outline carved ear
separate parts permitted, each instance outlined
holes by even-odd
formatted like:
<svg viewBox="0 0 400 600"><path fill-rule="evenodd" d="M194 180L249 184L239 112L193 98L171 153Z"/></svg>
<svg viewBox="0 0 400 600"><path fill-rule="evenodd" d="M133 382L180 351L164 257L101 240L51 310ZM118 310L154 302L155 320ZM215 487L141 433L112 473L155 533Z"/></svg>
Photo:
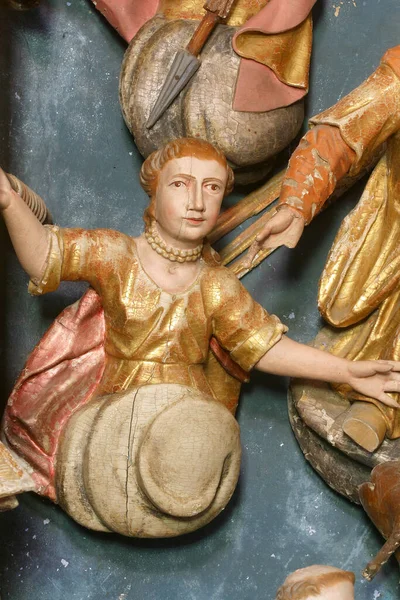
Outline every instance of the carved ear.
<svg viewBox="0 0 400 600"><path fill-rule="evenodd" d="M371 482L367 482L361 485L359 489L359 495L363 507L375 525L387 541L373 560L369 562L363 574L366 579L371 580L396 550L400 548L400 461L389 461L374 468L371 474Z"/></svg>

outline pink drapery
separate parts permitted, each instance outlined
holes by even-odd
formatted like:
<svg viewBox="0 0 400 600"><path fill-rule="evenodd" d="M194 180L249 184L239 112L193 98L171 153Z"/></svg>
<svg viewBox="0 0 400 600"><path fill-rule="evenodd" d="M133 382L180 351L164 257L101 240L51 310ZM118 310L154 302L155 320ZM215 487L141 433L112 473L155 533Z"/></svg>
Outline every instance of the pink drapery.
<svg viewBox="0 0 400 600"><path fill-rule="evenodd" d="M307 88L291 86L279 79L272 69L258 62L242 57L240 64L233 104L233 108L238 111L263 112L289 105L301 99L308 92ZM270 0L266 6L256 15L247 21L236 33L232 41L234 50L237 51L236 40L241 34L249 31L262 33L268 35L278 34L295 28L307 18L316 0Z"/></svg>
<svg viewBox="0 0 400 600"><path fill-rule="evenodd" d="M93 289L89 289L79 301L65 309L57 318L30 355L9 399L3 422L4 433L10 446L34 468L33 478L37 486L37 492L56 501L55 478L56 456L63 429L73 413L92 398L104 371L105 361L104 341L105 337L105 327L104 314L99 296Z"/></svg>

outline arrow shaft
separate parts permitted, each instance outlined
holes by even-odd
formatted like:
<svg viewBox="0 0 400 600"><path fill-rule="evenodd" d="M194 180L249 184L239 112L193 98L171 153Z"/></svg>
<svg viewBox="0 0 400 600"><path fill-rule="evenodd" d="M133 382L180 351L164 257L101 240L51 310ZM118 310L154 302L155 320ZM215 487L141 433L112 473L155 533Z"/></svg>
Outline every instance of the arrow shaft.
<svg viewBox="0 0 400 600"><path fill-rule="evenodd" d="M220 20L220 17L216 13L208 12L207 13L199 24L196 30L186 48L186 50L192 54L192 55L197 56L200 52L214 28Z"/></svg>

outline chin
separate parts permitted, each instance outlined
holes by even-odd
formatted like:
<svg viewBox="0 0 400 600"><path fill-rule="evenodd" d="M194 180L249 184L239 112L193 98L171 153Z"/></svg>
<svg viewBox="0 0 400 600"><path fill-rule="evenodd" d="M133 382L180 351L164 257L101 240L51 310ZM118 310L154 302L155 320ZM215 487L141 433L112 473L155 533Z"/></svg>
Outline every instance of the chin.
<svg viewBox="0 0 400 600"><path fill-rule="evenodd" d="M185 236L185 239L181 238L181 241L188 244L197 246L203 243L205 236L197 237L197 236L192 238L188 236Z"/></svg>
<svg viewBox="0 0 400 600"><path fill-rule="evenodd" d="M184 242L196 243L196 245L197 245L203 242L204 238L208 235L210 231L209 232L208 228L206 232L197 230L194 227L191 231L186 229L183 236L181 231L179 236L179 234L178 233L177 239L179 239Z"/></svg>

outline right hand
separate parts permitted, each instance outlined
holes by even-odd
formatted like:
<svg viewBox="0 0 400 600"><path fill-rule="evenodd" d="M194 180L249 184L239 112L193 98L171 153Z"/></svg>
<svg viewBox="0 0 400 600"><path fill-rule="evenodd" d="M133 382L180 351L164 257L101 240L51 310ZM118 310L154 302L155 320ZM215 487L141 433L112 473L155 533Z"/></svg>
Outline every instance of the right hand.
<svg viewBox="0 0 400 600"><path fill-rule="evenodd" d="M0 167L0 210L5 210L10 205L12 197L13 190L9 181L4 171Z"/></svg>
<svg viewBox="0 0 400 600"><path fill-rule="evenodd" d="M376 360L367 360L365 361L349 361L349 375L347 383L356 391L366 396L377 400L390 407L399 409L400 405L387 393L400 393L400 362L396 361Z"/></svg>
<svg viewBox="0 0 400 600"><path fill-rule="evenodd" d="M273 216L258 234L255 241L250 247L246 256L246 264L250 267L253 260L260 250L265 249L274 249L282 245L292 248L296 246L303 232L305 224L304 218L296 211L291 209L289 206L283 205L281 209Z"/></svg>

